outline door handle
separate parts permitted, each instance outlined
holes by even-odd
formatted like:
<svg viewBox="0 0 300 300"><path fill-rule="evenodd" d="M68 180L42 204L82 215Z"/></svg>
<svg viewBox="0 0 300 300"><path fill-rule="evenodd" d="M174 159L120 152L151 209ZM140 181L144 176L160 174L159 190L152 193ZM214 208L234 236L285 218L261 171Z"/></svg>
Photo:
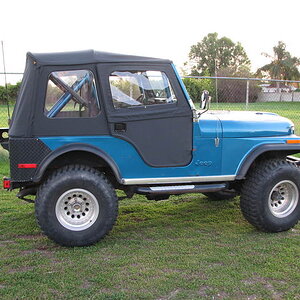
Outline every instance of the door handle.
<svg viewBox="0 0 300 300"><path fill-rule="evenodd" d="M124 123L114 123L114 131L117 132L126 132L126 124Z"/></svg>

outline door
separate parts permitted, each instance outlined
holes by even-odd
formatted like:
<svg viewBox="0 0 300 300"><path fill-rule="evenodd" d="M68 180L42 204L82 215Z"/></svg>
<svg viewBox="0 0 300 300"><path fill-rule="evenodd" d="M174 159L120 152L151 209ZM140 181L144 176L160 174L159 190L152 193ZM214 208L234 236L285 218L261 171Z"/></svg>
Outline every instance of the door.
<svg viewBox="0 0 300 300"><path fill-rule="evenodd" d="M118 64L112 65L98 64L98 70L99 76L105 97L105 103L109 125L111 135L127 141L133 145L146 164L155 167L163 167L184 166L190 163L192 156L192 112L186 99L185 98L173 69L171 65L135 65Z"/></svg>

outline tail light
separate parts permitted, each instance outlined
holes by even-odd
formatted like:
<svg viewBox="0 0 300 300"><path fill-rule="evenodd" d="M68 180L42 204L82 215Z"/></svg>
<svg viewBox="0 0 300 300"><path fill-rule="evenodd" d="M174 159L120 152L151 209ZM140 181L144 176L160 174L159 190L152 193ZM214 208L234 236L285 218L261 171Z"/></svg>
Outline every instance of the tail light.
<svg viewBox="0 0 300 300"><path fill-rule="evenodd" d="M11 183L10 179L6 178L4 178L3 181L3 188L6 189L10 189L11 185Z"/></svg>

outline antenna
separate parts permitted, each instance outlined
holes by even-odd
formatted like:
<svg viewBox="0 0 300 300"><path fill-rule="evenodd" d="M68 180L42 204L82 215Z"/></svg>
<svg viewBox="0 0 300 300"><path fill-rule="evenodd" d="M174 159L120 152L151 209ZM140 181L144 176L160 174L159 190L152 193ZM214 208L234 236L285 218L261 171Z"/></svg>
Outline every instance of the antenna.
<svg viewBox="0 0 300 300"><path fill-rule="evenodd" d="M10 116L9 99L7 83L6 71L5 62L4 48L4 44L3 41L1 41L2 49L3 66L4 72L5 85L6 97L7 106L8 120L8 126L10 123Z"/></svg>

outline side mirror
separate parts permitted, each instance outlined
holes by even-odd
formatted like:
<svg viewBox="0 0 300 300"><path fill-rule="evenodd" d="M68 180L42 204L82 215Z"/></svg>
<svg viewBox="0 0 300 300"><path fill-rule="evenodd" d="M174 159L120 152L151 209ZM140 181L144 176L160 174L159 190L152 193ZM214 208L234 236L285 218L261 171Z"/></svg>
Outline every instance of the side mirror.
<svg viewBox="0 0 300 300"><path fill-rule="evenodd" d="M209 95L209 92L206 90L205 89L202 93L201 98L200 108L204 110L208 110L209 108L209 106L211 98Z"/></svg>

